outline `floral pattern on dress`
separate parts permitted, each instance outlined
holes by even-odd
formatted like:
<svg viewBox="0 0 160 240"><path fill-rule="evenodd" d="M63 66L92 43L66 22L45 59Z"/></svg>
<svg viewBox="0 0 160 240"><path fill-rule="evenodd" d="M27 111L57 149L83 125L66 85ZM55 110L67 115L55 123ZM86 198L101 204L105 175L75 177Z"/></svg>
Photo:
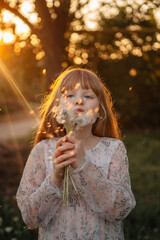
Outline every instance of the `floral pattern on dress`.
<svg viewBox="0 0 160 240"><path fill-rule="evenodd" d="M60 188L52 182L50 177L53 170L52 158L58 138L42 140L32 150L28 158L20 183L16 196L18 205L21 211L22 217L25 223L32 228L39 228L39 240L80 240L84 239L89 240L124 240L122 221L132 210L136 204L134 196L131 189L127 152L124 143L120 140L107 137L103 137L97 145L90 150L86 152L83 163L76 169L71 168L72 174L80 196L77 203L70 195L69 202L69 206L64 206L62 201L63 187L63 181Z"/></svg>

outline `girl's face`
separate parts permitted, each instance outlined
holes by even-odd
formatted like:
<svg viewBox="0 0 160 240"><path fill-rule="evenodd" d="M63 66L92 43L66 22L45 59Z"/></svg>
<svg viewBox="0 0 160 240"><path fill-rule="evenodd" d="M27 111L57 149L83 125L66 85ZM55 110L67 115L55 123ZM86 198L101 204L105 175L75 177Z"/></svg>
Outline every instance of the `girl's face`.
<svg viewBox="0 0 160 240"><path fill-rule="evenodd" d="M95 93L90 89L82 89L82 88L78 82L73 90L66 91L60 98L60 104L61 104L69 109L73 109L76 114L86 113L88 112L92 118L96 121L98 113L99 107L99 102L97 97Z"/></svg>

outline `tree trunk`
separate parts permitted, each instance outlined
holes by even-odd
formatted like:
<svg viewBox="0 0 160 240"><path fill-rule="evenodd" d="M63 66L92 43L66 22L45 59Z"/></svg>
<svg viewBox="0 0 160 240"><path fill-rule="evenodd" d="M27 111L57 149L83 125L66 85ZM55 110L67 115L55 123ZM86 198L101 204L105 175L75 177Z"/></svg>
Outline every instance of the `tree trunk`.
<svg viewBox="0 0 160 240"><path fill-rule="evenodd" d="M44 66L46 69L46 90L49 89L50 85L54 82L58 75L58 74L61 70L61 64L62 60L63 50L62 46L59 46L61 45L54 43L56 44L54 44L47 40L49 39L41 39L44 51L45 51L44 64L45 64Z"/></svg>
<svg viewBox="0 0 160 240"><path fill-rule="evenodd" d="M60 72L62 68L61 63L62 65L62 59L64 52L64 35L66 31L70 24L70 18L69 14L70 4L70 0L65 0L65 2L62 1L60 6L58 8L54 8L54 11L57 16L55 20L51 19L51 17L47 6L45 0L40 0L42 1L35 1L35 3L36 9L38 13L42 20L42 28L39 35L37 36L40 38L45 54L45 66L46 70L47 84L46 89L49 89L50 85L54 82Z"/></svg>

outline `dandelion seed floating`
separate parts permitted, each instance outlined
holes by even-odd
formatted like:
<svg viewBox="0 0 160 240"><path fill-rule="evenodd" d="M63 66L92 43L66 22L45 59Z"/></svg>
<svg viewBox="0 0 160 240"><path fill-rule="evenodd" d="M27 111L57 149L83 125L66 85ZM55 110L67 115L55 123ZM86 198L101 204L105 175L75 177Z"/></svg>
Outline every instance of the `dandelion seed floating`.
<svg viewBox="0 0 160 240"><path fill-rule="evenodd" d="M42 71L42 72L45 76L46 73L46 71L45 67Z"/></svg>
<svg viewBox="0 0 160 240"><path fill-rule="evenodd" d="M94 111L96 114L99 110L99 107L96 107Z"/></svg>
<svg viewBox="0 0 160 240"><path fill-rule="evenodd" d="M46 136L49 138L54 138L54 135L50 133Z"/></svg>
<svg viewBox="0 0 160 240"><path fill-rule="evenodd" d="M77 83L75 87L76 91L80 86L80 83Z"/></svg>
<svg viewBox="0 0 160 240"><path fill-rule="evenodd" d="M50 128L52 126L50 122L47 122L47 127Z"/></svg>
<svg viewBox="0 0 160 240"><path fill-rule="evenodd" d="M35 113L32 109L29 113L31 115L33 115Z"/></svg>
<svg viewBox="0 0 160 240"><path fill-rule="evenodd" d="M65 89L65 87L63 87L61 91L61 93L63 93Z"/></svg>

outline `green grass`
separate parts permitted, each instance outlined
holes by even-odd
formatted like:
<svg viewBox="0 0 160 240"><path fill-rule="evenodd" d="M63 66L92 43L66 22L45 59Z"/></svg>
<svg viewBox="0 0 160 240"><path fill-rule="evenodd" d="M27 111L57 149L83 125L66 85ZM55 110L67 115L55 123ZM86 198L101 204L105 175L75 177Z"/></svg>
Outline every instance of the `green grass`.
<svg viewBox="0 0 160 240"><path fill-rule="evenodd" d="M136 200L136 207L129 216L125 219L124 224L125 234L126 240L143 240L147 239L152 240L160 240L160 193L159 189L160 177L160 132L155 133L138 134L136 133L126 133L126 137L124 142L128 151L129 167L130 172L132 189L134 193Z"/></svg>
<svg viewBox="0 0 160 240"><path fill-rule="evenodd" d="M0 196L0 239L3 240L36 240L38 239L37 234L38 233L37 230L32 230L27 227L24 223L21 216L20 212L16 205L15 199L14 195L12 199L4 198L1 194Z"/></svg>
<svg viewBox="0 0 160 240"><path fill-rule="evenodd" d="M135 196L136 202L136 207L123 222L124 226L125 240L160 240L160 193L159 189L160 177L160 132L140 134L131 132L126 132L124 142L127 149L128 156L129 162L129 168L131 179L132 190ZM3 200L1 195L0 222L0 239L5 240L26 240L24 239L31 240L37 239L37 231L28 229L23 222L19 211L15 204L15 199L10 201ZM10 233L5 230L9 226L13 227ZM15 217L18 216L18 220L15 221Z"/></svg>

